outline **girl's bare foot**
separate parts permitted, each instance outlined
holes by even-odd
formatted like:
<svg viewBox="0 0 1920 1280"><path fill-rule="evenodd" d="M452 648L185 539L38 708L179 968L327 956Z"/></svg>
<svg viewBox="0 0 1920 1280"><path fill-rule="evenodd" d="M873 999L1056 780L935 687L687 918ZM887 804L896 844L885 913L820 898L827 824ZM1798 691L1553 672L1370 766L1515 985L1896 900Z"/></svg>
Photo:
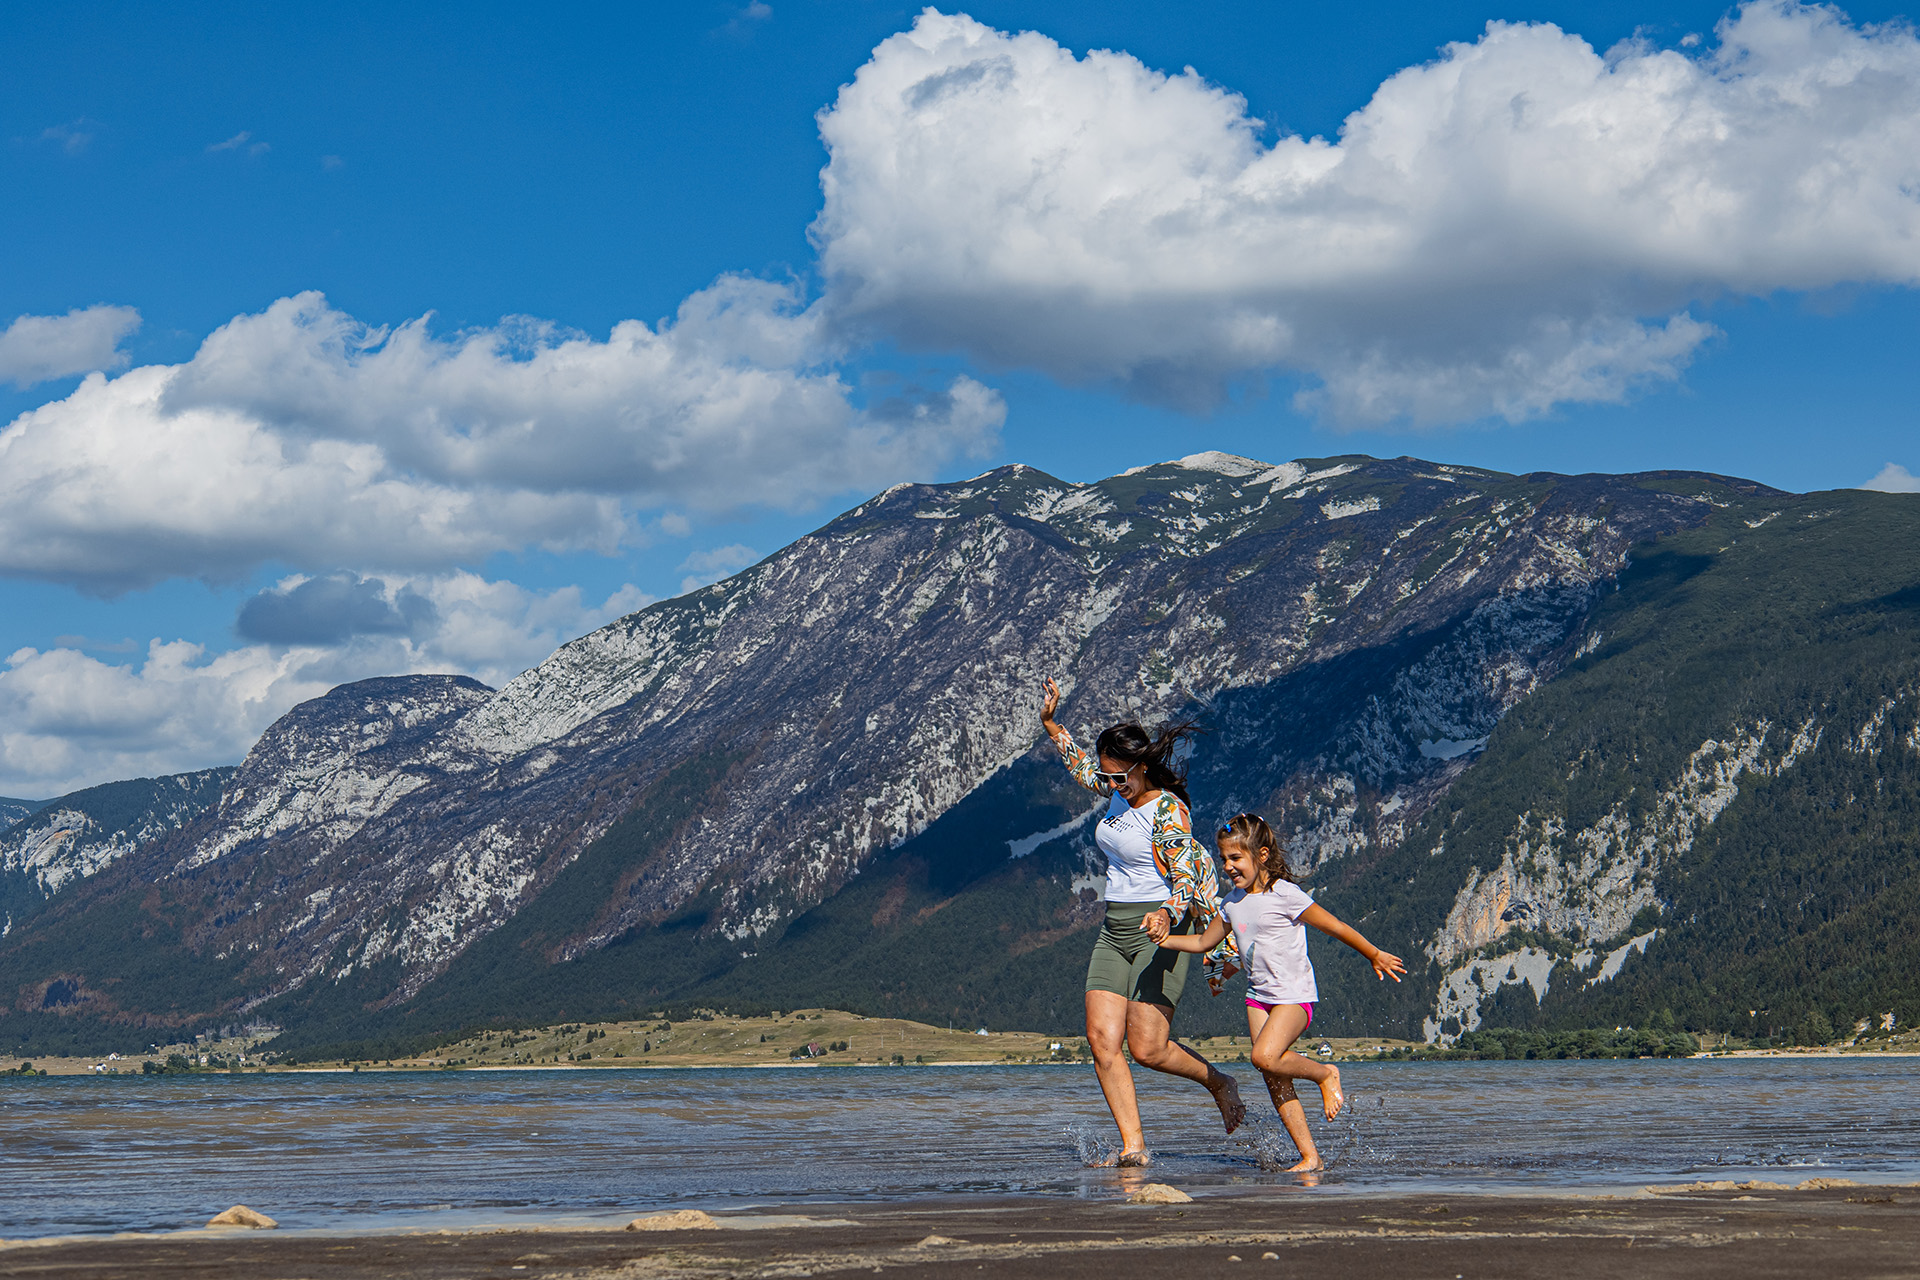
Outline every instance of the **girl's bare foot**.
<svg viewBox="0 0 1920 1280"><path fill-rule="evenodd" d="M1315 1154L1304 1158L1286 1170L1288 1172L1317 1172L1324 1169L1324 1164L1319 1156Z"/></svg>
<svg viewBox="0 0 1920 1280"><path fill-rule="evenodd" d="M1324 1114L1327 1120L1334 1120L1344 1105L1345 1098L1340 1086L1340 1074L1337 1068L1329 1064L1325 1067L1329 1075L1318 1084L1322 1094Z"/></svg>
<svg viewBox="0 0 1920 1280"><path fill-rule="evenodd" d="M1246 1107L1241 1099L1235 1077L1230 1074L1215 1068L1208 1086L1221 1113L1226 1133L1231 1134L1241 1125L1246 1115Z"/></svg>
<svg viewBox="0 0 1920 1280"><path fill-rule="evenodd" d="M1141 1168L1149 1165L1151 1158L1149 1152L1144 1149L1124 1151L1117 1156L1114 1161L1115 1167L1124 1168Z"/></svg>

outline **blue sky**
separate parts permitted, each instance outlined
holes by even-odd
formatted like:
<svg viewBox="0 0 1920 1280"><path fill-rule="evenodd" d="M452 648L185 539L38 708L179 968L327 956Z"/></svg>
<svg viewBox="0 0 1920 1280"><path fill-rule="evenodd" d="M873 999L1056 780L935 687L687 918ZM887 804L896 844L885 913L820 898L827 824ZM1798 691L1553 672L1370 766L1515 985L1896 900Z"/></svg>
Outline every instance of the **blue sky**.
<svg viewBox="0 0 1920 1280"><path fill-rule="evenodd" d="M0 536L0 794L44 795L115 777L235 761L266 721L333 682L391 670L466 670L497 684L573 634L771 551L888 482L952 479L1015 460L1079 481L1211 447L1262 458L1404 453L1513 471L1699 468L1801 490L1855 485L1920 462L1912 368L1920 329L1912 161L1920 67L1894 5L1736 14L1713 4L984 4L919 28L911 6L773 2L667 6L97 6L16 12L1 57L0 317L58 318L0 338L0 490L14 514ZM1538 125L1599 112L1613 125L1591 152L1527 151ZM1330 154L1294 137L1347 147L1343 189L1276 196ZM1859 171L1784 213L1774 205L1838 155ZM1813 69L1827 98L1781 105L1778 88ZM1559 32L1485 37L1489 21L1558 24ZM1040 123L1086 111L1080 129L1051 137ZM1687 133L1710 115L1732 143Z"/></svg>

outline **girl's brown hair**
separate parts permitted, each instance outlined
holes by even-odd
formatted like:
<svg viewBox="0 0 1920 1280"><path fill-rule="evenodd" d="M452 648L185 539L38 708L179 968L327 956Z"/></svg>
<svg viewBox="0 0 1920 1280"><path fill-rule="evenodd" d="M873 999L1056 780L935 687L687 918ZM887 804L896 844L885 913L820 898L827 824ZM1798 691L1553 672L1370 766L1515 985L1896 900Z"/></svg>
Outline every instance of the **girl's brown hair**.
<svg viewBox="0 0 1920 1280"><path fill-rule="evenodd" d="M1296 877L1286 860L1279 843L1268 823L1259 815L1241 812L1216 832L1216 843L1232 840L1250 852L1259 866L1266 872L1270 883L1279 881L1296 882Z"/></svg>

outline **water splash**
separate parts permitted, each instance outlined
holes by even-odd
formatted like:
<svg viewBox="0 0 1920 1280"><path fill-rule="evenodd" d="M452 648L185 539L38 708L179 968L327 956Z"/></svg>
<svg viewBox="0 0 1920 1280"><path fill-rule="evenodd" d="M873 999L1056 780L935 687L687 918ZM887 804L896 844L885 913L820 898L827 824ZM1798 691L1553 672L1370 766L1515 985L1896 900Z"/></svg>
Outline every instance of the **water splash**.
<svg viewBox="0 0 1920 1280"><path fill-rule="evenodd" d="M1310 1123L1320 1130L1315 1139L1328 1170L1343 1166L1378 1167L1395 1163L1399 1156L1385 1145L1390 1115L1386 1095L1375 1095L1371 1100L1351 1094L1346 1105L1330 1126L1310 1114ZM1301 1157L1289 1134L1276 1118L1251 1117L1228 1146L1227 1158L1252 1163L1263 1173L1287 1172Z"/></svg>
<svg viewBox="0 0 1920 1280"><path fill-rule="evenodd" d="M1393 1163L1398 1156L1383 1143L1390 1118L1387 1095L1377 1093L1371 1100L1356 1094L1350 1096L1340 1115L1333 1123L1339 1127L1337 1139L1323 1147L1323 1157L1330 1169L1338 1165L1356 1165L1376 1166Z"/></svg>
<svg viewBox="0 0 1920 1280"><path fill-rule="evenodd" d="M1299 1154L1284 1127L1274 1120L1255 1118L1243 1125L1238 1136L1229 1144L1242 1152L1238 1158L1250 1160L1262 1173L1284 1172L1300 1159Z"/></svg>
<svg viewBox="0 0 1920 1280"><path fill-rule="evenodd" d="M1084 1167L1110 1167L1119 1156L1119 1149L1094 1129L1084 1124L1075 1123L1066 1127L1064 1133L1078 1160Z"/></svg>

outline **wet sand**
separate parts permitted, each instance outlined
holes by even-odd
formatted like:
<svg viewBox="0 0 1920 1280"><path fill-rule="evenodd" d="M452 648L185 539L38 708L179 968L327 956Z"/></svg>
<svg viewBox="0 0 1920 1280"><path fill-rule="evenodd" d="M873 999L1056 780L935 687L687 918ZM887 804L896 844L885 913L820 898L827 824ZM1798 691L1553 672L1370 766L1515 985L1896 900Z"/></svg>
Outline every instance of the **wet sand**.
<svg viewBox="0 0 1920 1280"><path fill-rule="evenodd" d="M1291 1188L1209 1195L1183 1205L1132 1205L1123 1200L1005 1199L807 1207L804 1217L716 1214L716 1229L646 1232L519 1229L372 1235L231 1231L7 1243L0 1247L0 1277L191 1277L215 1280L488 1277L670 1278L817 1276L888 1271L937 1276L1112 1280L1119 1276L1197 1276L1224 1267L1312 1269L1319 1274L1395 1277L1703 1277L1912 1276L1920 1271L1920 1188L1856 1186L1816 1190L1745 1188L1607 1196L1324 1195Z"/></svg>

